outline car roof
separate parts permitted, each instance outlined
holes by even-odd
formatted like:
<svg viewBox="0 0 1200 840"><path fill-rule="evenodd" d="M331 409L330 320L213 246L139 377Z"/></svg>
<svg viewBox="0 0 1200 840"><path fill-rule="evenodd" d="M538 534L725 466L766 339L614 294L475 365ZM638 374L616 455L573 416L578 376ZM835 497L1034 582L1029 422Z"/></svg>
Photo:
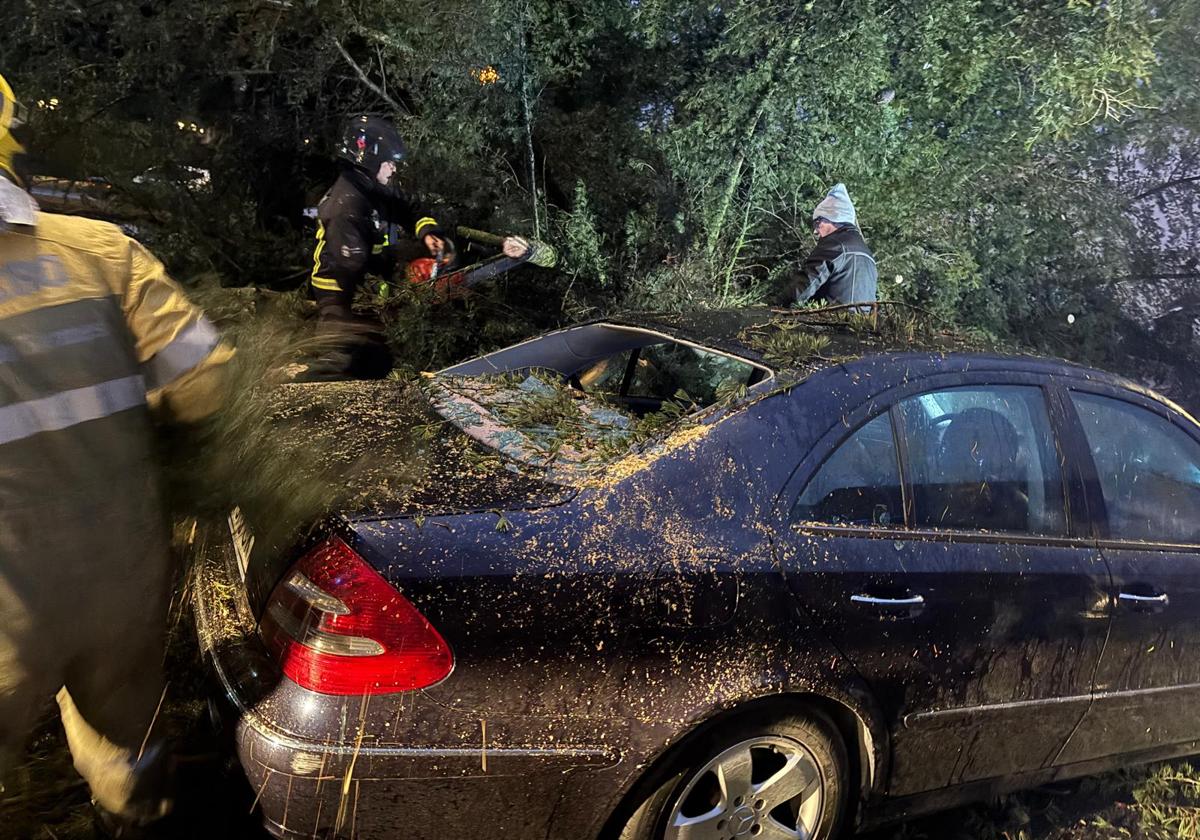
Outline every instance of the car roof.
<svg viewBox="0 0 1200 840"><path fill-rule="evenodd" d="M764 361L763 353L746 342L743 337L746 330L760 324L770 323L774 312L764 306L739 310L698 310L681 313L640 311L622 313L592 320L586 323L621 325L652 330L760 362Z"/></svg>
<svg viewBox="0 0 1200 840"><path fill-rule="evenodd" d="M946 326L940 329L932 315L923 321L907 314L899 305L881 304L879 317L855 314L851 307L837 306L796 310L753 307L734 310L697 310L677 313L659 312L630 312L593 320L588 323L615 324L663 332L677 338L738 355L765 364L778 372L811 371L810 360L821 361L818 357L835 358L841 362L884 352L974 350L995 346L982 339ZM800 334L819 335L828 340L826 350L807 358L783 358L771 344L781 336ZM900 330L909 328L908 317L914 325L932 326L901 337ZM1012 358L1014 354L996 353L996 358Z"/></svg>
<svg viewBox="0 0 1200 840"><path fill-rule="evenodd" d="M862 372L881 373L884 368L910 377L969 371L1021 371L1063 378L1073 378L1129 390L1161 403L1188 417L1188 412L1161 395L1125 377L1065 360L1026 352L1012 346L1007 347L940 323L927 313L897 304L882 304L878 316L856 314L848 307L788 310L754 307L735 310L700 310L678 313L654 312L629 312L590 321L652 330L754 361L776 371L776 387L802 382L825 368L839 367L849 375ZM828 342L816 353L784 359L772 352L772 341L786 333L819 336Z"/></svg>

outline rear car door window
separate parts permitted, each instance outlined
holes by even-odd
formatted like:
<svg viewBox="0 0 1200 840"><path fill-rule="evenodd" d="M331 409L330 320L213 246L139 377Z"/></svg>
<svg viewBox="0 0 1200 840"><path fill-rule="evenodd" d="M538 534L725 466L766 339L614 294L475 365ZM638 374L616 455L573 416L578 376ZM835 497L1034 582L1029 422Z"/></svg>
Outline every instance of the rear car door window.
<svg viewBox="0 0 1200 840"><path fill-rule="evenodd" d="M642 347L628 387L628 396L664 400L673 399L682 392L688 400L700 406L708 406L718 401L727 389L748 384L754 366L742 360L673 342Z"/></svg>
<svg viewBox="0 0 1200 840"><path fill-rule="evenodd" d="M795 522L817 522L830 524L868 526L904 526L903 501L895 443L889 414L885 413L870 421L856 431L834 451L809 482L793 509L791 518Z"/></svg>
<svg viewBox="0 0 1200 840"><path fill-rule="evenodd" d="M1032 386L974 386L935 391L904 400L899 404L913 495L913 525L926 528L984 530L1045 535L1065 535L1066 523L1062 469L1042 390Z"/></svg>
<svg viewBox="0 0 1200 840"><path fill-rule="evenodd" d="M1119 399L1073 391L1071 396L1095 463L1107 512L1110 536L1119 539L1165 542L1200 543L1200 444L1167 419L1149 410Z"/></svg>

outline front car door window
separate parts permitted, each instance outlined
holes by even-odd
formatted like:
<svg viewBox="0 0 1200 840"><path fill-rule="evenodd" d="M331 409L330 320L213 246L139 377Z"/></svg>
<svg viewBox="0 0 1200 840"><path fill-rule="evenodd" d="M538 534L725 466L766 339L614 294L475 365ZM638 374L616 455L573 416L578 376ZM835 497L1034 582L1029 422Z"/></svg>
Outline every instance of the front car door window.
<svg viewBox="0 0 1200 840"><path fill-rule="evenodd" d="M903 400L898 407L903 422L914 501L914 526L927 528L981 530L1060 536L1067 532L1061 464L1042 392L1031 386L990 386L946 389Z"/></svg>

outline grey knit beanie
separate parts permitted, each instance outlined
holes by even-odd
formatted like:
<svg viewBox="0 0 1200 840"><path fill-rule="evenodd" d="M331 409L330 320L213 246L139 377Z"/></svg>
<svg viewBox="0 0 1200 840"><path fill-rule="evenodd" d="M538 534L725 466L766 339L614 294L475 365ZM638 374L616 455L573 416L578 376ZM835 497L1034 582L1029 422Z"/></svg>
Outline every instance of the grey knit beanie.
<svg viewBox="0 0 1200 840"><path fill-rule="evenodd" d="M816 207L813 212L813 220L822 217L834 223L857 225L857 218L855 209L844 184L839 182L830 189L826 196Z"/></svg>

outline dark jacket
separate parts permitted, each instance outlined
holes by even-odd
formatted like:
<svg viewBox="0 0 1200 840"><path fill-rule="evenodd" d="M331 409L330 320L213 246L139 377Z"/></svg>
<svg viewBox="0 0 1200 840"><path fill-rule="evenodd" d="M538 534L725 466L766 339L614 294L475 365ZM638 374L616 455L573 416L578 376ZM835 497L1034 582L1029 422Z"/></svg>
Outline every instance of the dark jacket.
<svg viewBox="0 0 1200 840"><path fill-rule="evenodd" d="M844 225L836 231L821 238L807 258L801 271L793 272L789 282L780 292L776 301L784 306L809 300L826 301L833 304L868 303L877 300L877 269L874 255L866 244L858 228L852 225Z"/></svg>
<svg viewBox="0 0 1200 840"><path fill-rule="evenodd" d="M418 240L431 233L444 236L436 221L430 216L418 213L410 197L397 189L380 185L363 170L348 165L318 205L318 226L311 279L313 290L352 294L368 272L386 278L390 276L396 261L395 249L404 239Z"/></svg>

